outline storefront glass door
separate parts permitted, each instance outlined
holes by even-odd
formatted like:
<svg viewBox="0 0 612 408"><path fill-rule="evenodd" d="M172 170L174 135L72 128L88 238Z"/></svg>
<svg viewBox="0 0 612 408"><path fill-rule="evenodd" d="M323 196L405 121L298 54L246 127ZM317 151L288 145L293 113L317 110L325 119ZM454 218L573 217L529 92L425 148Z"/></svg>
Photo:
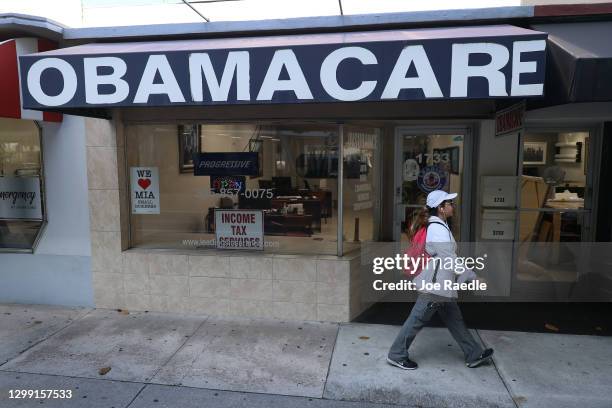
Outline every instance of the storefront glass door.
<svg viewBox="0 0 612 408"><path fill-rule="evenodd" d="M395 199L395 221L394 240L407 240L405 232L416 212L424 206L426 197L429 192L439 189L449 192L460 193L456 200L455 216L449 222L456 239L460 241L462 234L462 218L468 213L467 208L469 197L463 194L464 182L468 170L465 163L467 129L463 128L443 129L419 129L411 127L397 127L396 132L396 168L394 193Z"/></svg>
<svg viewBox="0 0 612 408"><path fill-rule="evenodd" d="M593 164L597 150L592 148L593 140L596 147L598 141L588 129L570 129L562 131L531 129L525 133L521 140L520 193L515 277L517 286L524 282L542 282L571 283L580 280L584 261L583 243L592 241Z"/></svg>

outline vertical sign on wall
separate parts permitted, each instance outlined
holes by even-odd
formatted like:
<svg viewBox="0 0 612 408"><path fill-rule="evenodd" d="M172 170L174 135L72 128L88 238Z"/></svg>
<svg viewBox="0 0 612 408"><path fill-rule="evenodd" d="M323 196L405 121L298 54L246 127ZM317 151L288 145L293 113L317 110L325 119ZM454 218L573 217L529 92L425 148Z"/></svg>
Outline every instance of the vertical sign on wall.
<svg viewBox="0 0 612 408"><path fill-rule="evenodd" d="M495 120L495 135L499 136L522 131L524 127L524 121L526 106L525 101L522 101L496 113Z"/></svg>
<svg viewBox="0 0 612 408"><path fill-rule="evenodd" d="M132 214L160 214L159 193L159 173L157 167L130 167L131 192Z"/></svg>

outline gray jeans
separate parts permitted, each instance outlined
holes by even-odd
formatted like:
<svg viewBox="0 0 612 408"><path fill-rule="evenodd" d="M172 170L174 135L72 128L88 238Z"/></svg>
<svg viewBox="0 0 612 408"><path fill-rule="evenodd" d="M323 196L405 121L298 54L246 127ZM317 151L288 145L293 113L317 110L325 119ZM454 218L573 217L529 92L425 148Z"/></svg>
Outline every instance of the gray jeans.
<svg viewBox="0 0 612 408"><path fill-rule="evenodd" d="M460 310L456 301L438 296L426 294L420 294L409 316L405 322L390 349L388 355L389 358L395 360L402 360L408 358L408 350L419 331L428 323L435 313L438 313L444 323L457 343L458 343L464 353L465 361L470 362L476 360L484 350L480 344L474 338L466 327Z"/></svg>

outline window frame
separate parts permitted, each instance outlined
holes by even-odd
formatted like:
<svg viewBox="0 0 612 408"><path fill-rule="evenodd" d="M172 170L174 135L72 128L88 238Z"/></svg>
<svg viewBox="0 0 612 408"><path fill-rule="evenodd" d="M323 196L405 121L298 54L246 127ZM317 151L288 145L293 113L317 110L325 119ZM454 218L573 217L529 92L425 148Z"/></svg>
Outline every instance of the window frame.
<svg viewBox="0 0 612 408"><path fill-rule="evenodd" d="M397 194L396 190L400 184L401 176L401 167L402 141L401 136L405 131L415 136L444 135L460 134L464 136L463 145L463 173L461 179L461 191L457 192L461 195L462 207L466 209L461 215L460 237L462 241L469 241L472 233L474 216L472 212L474 190L471 192L476 171L474 150L476 145L475 138L477 131L476 126L473 122L465 120L457 123L434 125L412 124L401 124L394 126L394 174L394 194ZM393 215L394 223L393 240L401 241L401 233L397 224L403 220L397 204L397 196L394 195ZM405 206L419 209L422 205L415 204Z"/></svg>
<svg viewBox="0 0 612 408"><path fill-rule="evenodd" d="M48 223L46 201L46 194L45 171L43 132L43 128L38 121L32 120L31 122L35 125L37 130L40 150L40 194L42 218L40 226L38 229L31 248L0 248L0 253L18 253L35 254L39 244L45 232ZM3 219L6 221L17 221L17 219ZM14 119L17 120L24 120L22 119Z"/></svg>
<svg viewBox="0 0 612 408"><path fill-rule="evenodd" d="M521 212L531 211L547 213L566 212L583 213L581 214L591 213L591 219L596 218L596 208L599 190L599 174L601 159L600 154L602 142L601 135L601 124L570 124L562 126L556 125L539 124L537 125L527 125L523 131L519 132L518 144L517 167L516 178L519 179L523 173L524 168L523 159L523 148L525 140L525 134L530 132L549 133L588 132L590 141L589 154L588 160L589 166L587 170L585 181L585 187L590 186L590 192L585 189L585 204L588 203L590 209L574 210L547 209L535 208L522 208L521 205L522 200L520 183L516 182L516 195L517 199L516 214L515 237L519 236L520 228L519 221ZM590 228L586 238L593 238L594 232ZM591 222L585 221L585 225L589 226Z"/></svg>
<svg viewBox="0 0 612 408"><path fill-rule="evenodd" d="M554 214L564 212L578 213L588 218L583 221L587 231L582 242L593 242L595 237L595 230L592 226L592 220L597 220L597 206L600 186L599 182L601 166L601 153L603 129L603 122L582 122L578 121L565 124L555 124L551 121L528 124L520 131L517 140L517 153L516 177L518 181L523 173L523 147L525 139L525 134L530 132L547 133L588 132L590 145L587 158L589 167L586 174L585 187L591 186L585 190L585 205L588 201L591 209L573 210L527 208L521 208L521 182L516 182L516 190L517 204L514 210L515 216L515 239L513 243L511 273L510 296L527 296L531 293L540 294L549 289L551 284L557 285L557 291L569 290L576 282L530 281L518 279L518 261L520 241L520 221L522 212L537 212Z"/></svg>
<svg viewBox="0 0 612 408"><path fill-rule="evenodd" d="M239 124L272 124L279 123L284 124L288 123L293 124L311 124L333 126L337 127L338 142L338 157L343 157L344 151L344 124L353 125L351 121L346 122L341 120L327 119L315 120L317 119L299 119L285 120L275 119L209 120L182 120L174 119L161 121L157 120L125 120L121 122L122 130L122 134L126 135L126 139L122 146L124 159L122 164L124 172L127 176L124 180L124 188L129 192L131 187L129 178L128 145L126 130L129 126L148 125L192 125ZM338 207L337 212L337 233L336 256L341 257L345 255L343 233L344 224L343 197L343 179L344 177L343 166L340 165L338 169L337 195L338 199L337 203ZM126 250L138 249L138 247L133 246L131 206L131 194L126 194L127 222L127 246ZM291 254L303 256L320 256L320 254L305 254L296 252ZM200 251L216 251L216 248L207 248ZM156 251L151 248L146 251ZM380 213L381 208L377 209Z"/></svg>

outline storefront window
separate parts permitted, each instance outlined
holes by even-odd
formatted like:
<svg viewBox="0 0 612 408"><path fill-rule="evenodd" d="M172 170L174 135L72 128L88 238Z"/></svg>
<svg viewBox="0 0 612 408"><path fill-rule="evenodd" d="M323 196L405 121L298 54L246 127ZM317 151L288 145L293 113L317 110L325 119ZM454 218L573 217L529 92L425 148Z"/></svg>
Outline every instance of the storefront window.
<svg viewBox="0 0 612 408"><path fill-rule="evenodd" d="M522 151L522 174L520 178L519 243L517 262L517 279L527 281L572 282L578 279L576 242L589 241L589 226L587 221L591 217L591 204L587 194L590 167L589 156L590 132L578 131L576 132L527 132L523 138Z"/></svg>
<svg viewBox="0 0 612 408"><path fill-rule="evenodd" d="M379 233L379 218L380 214L382 181L380 171L380 162L379 158L381 130L373 127L352 125L346 125L343 130L344 136L344 145L343 149L344 161L343 190L344 199L343 206L343 228L344 232L343 243L344 254L357 249L362 241L377 241Z"/></svg>
<svg viewBox="0 0 612 408"><path fill-rule="evenodd" d="M133 201L130 228L132 247L184 249L216 248L216 209L251 211L261 213L265 252L311 254L337 254L338 126L322 124L238 123L237 124L127 125L127 160L132 176L138 171L152 170L154 180L143 178L143 186L136 186L140 179L132 177L130 189L152 189L152 196L159 195L152 202L152 209L135 210ZM198 175L193 167L202 168L197 159L199 153L217 153L218 162L224 165L241 157L256 157L257 163L256 174L234 169L223 175Z"/></svg>
<svg viewBox="0 0 612 408"><path fill-rule="evenodd" d="M40 135L39 129L33 121L9 119L0 119L0 250L32 250L43 224L44 215L42 193L43 189Z"/></svg>

